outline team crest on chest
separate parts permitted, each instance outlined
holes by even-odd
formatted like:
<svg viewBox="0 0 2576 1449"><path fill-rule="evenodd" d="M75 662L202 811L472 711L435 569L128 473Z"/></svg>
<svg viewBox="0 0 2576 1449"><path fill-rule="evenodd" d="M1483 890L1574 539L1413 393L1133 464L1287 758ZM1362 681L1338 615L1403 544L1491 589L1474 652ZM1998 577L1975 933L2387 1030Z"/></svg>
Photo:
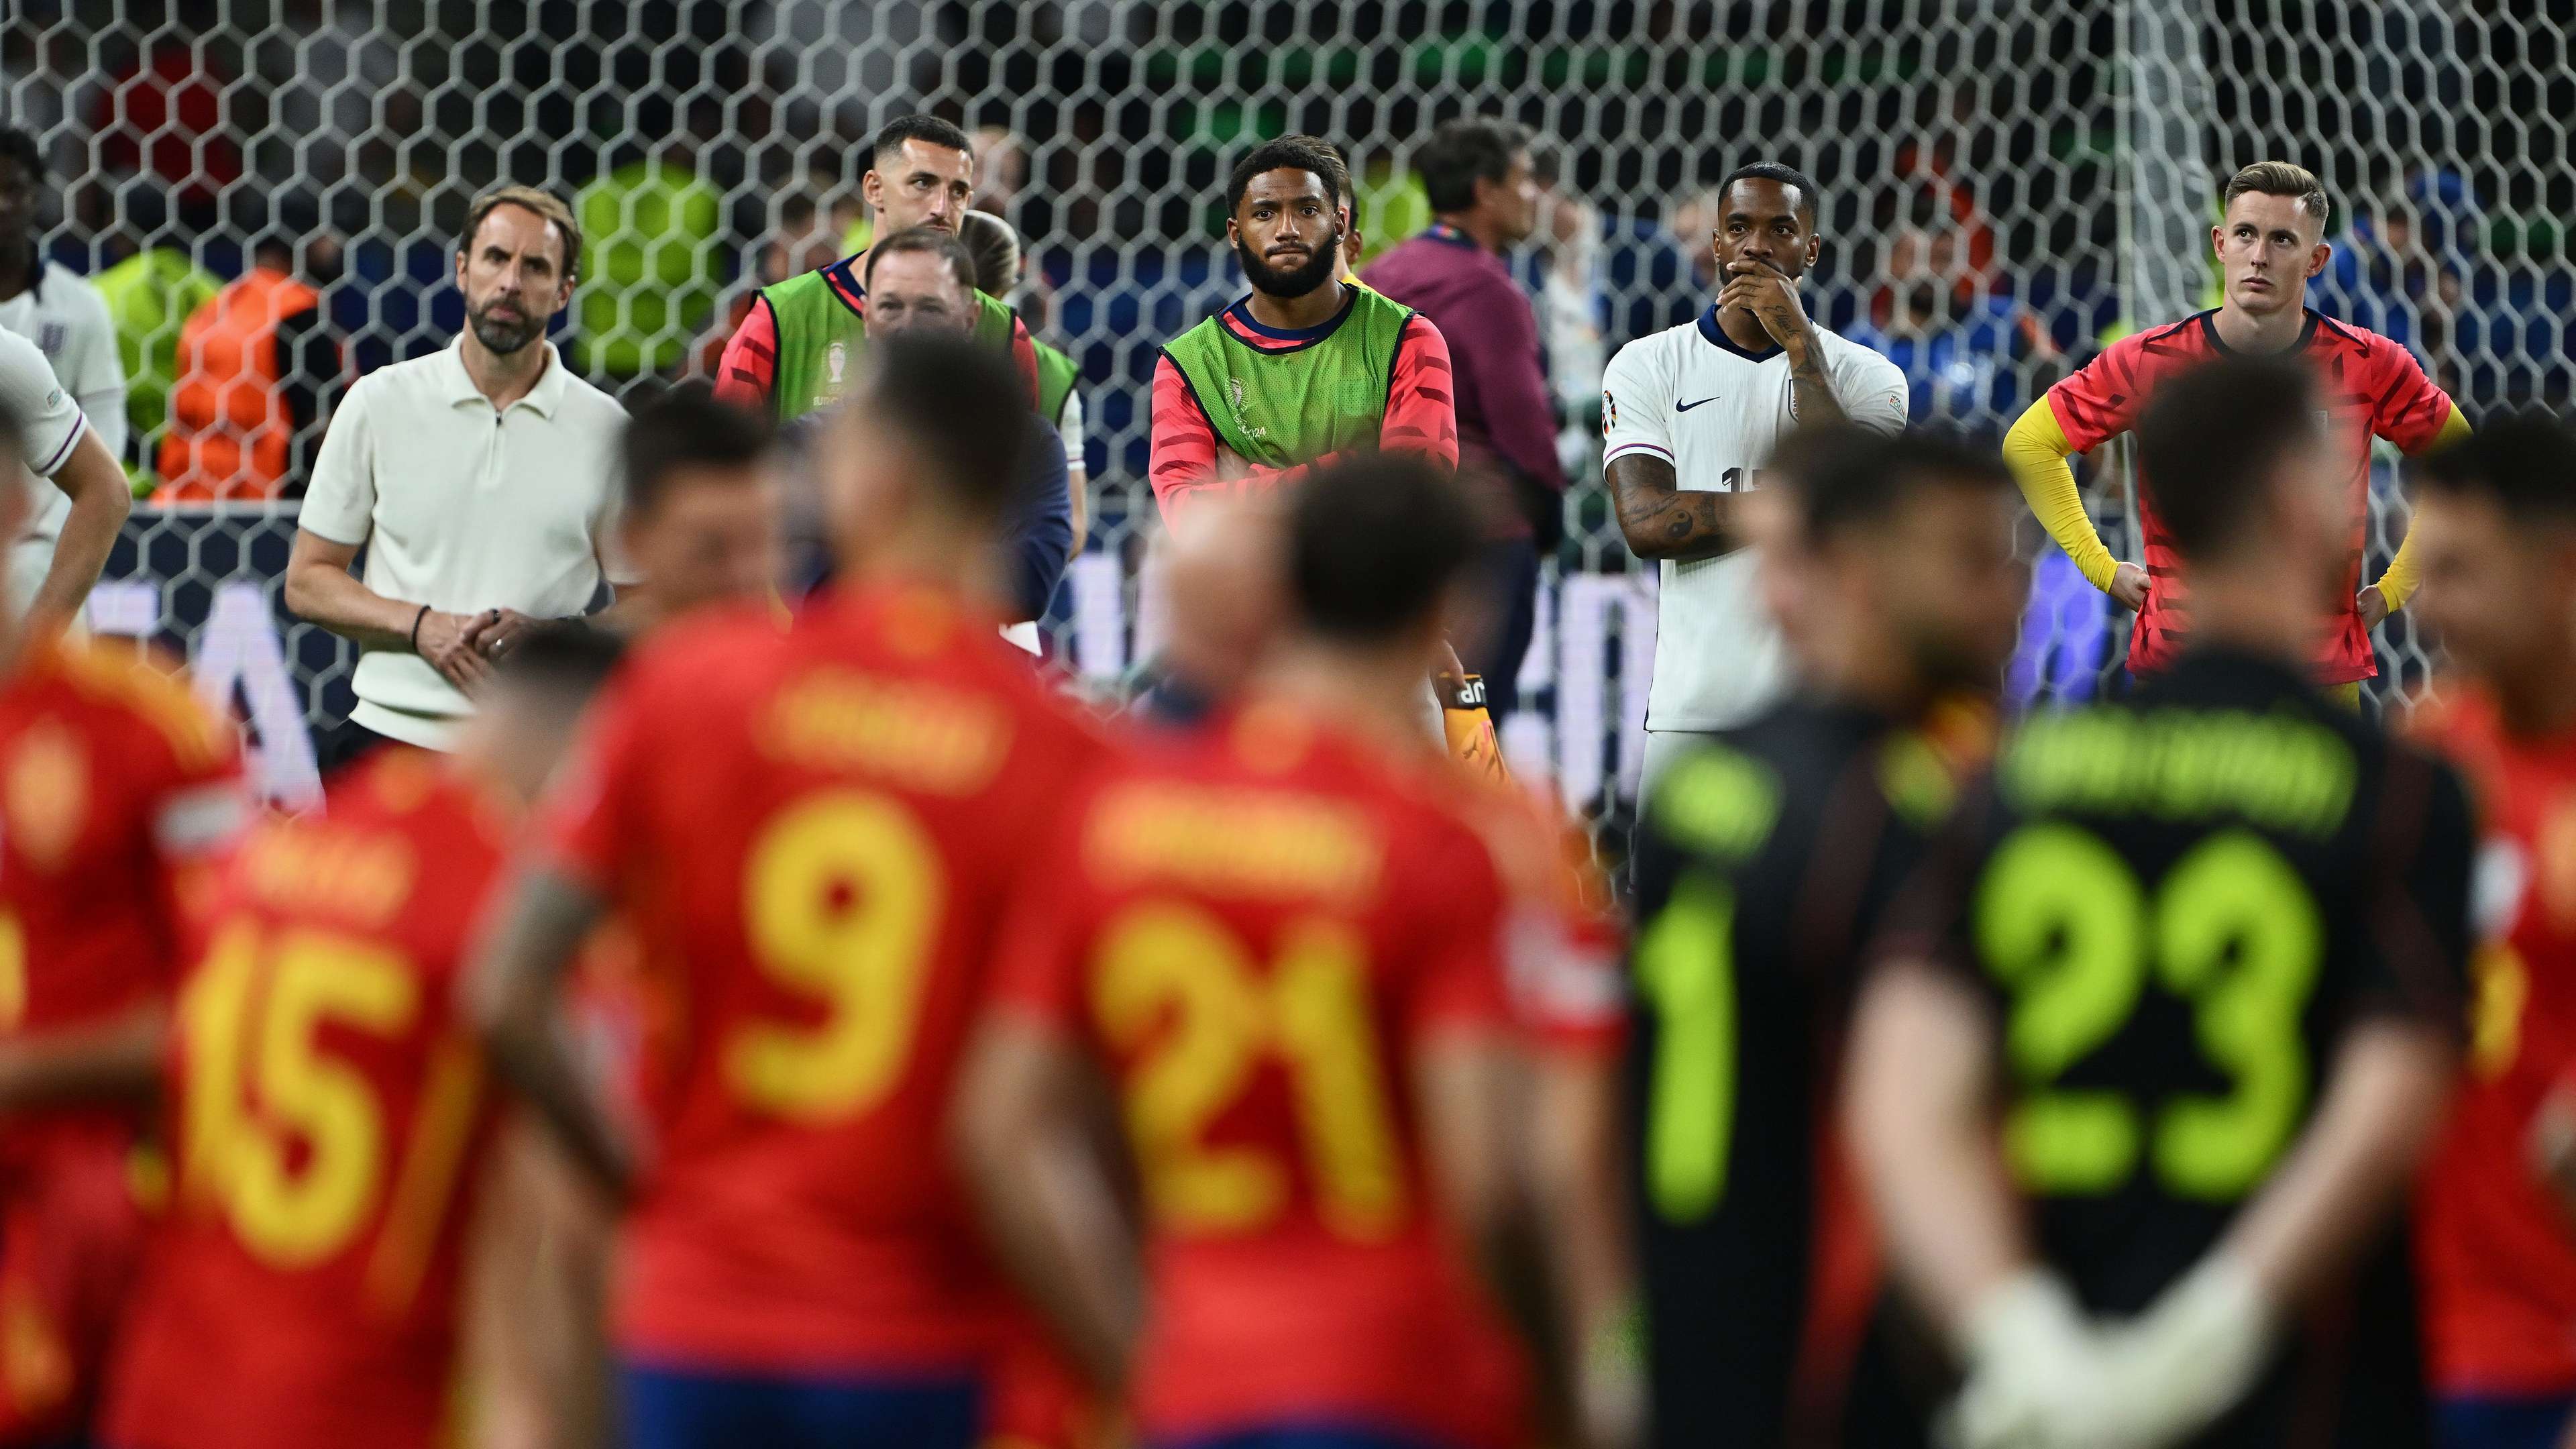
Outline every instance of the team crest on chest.
<svg viewBox="0 0 2576 1449"><path fill-rule="evenodd" d="M46 720L22 735L7 760L5 777L0 779L0 804L5 806L6 827L24 860L42 871L61 866L82 830L89 804L86 759L82 744L58 721Z"/></svg>
<svg viewBox="0 0 2576 1449"><path fill-rule="evenodd" d="M68 340L67 324L60 321L46 321L40 325L38 341L40 349L50 359L60 354Z"/></svg>
<svg viewBox="0 0 2576 1449"><path fill-rule="evenodd" d="M847 358L846 343L836 340L829 344L825 353L825 362L829 383L837 389L844 381Z"/></svg>

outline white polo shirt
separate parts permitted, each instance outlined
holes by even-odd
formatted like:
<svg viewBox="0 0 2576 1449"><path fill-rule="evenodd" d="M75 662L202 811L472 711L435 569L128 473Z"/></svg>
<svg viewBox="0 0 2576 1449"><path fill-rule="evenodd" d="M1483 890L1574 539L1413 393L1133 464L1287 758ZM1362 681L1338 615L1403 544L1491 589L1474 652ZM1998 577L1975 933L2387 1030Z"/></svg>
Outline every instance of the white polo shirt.
<svg viewBox="0 0 2576 1449"><path fill-rule="evenodd" d="M365 376L344 396L330 421L301 510L299 526L336 543L367 546L361 581L379 595L444 612L472 613L500 606L538 618L570 617L586 610L604 578L623 585L639 579L612 555L620 500L616 458L625 412L615 400L571 374L547 341L545 370L530 393L497 413L464 370L460 340L440 353L391 365ZM379 734L431 748L444 748L472 704L419 655L397 647L365 650L356 669L354 722Z"/></svg>
<svg viewBox="0 0 2576 1449"><path fill-rule="evenodd" d="M1731 492L1750 489L1754 472L1795 425L1789 361L1779 346L1747 352L1722 331L1712 303L1695 322L1630 342L1611 361L1604 376L1604 465L1633 452L1670 460L1681 490ZM1777 700L1787 686L1785 642L1759 596L1754 550L1742 549L1693 562L1661 560L1656 651L1645 726L1654 731L1714 731L1745 722ZM1908 386L1902 371L1885 358L1822 327L1816 329L1833 398L1854 423L1892 433L1907 422Z"/></svg>

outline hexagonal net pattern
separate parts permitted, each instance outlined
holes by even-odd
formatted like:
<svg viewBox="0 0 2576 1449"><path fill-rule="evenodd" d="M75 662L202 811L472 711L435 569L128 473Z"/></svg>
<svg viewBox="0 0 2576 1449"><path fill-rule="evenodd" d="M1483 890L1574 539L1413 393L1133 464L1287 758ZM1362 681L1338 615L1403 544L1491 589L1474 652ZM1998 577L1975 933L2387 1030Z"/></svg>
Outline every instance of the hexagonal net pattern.
<svg viewBox="0 0 2576 1449"><path fill-rule="evenodd" d="M1930 0L1691 3L1687 0L1242 0L1196 5L1120 0L205 0L22 0L0 46L6 115L40 139L59 206L44 246L78 271L151 270L121 301L140 472L167 420L167 358L195 282L229 279L263 237L295 243L352 373L444 345L461 319L448 271L468 198L499 179L548 185L573 202L589 235L584 284L561 334L574 364L621 392L704 373L753 288L851 249L864 237L865 137L893 115L930 110L978 131L981 205L1019 228L1030 260L1013 302L1081 367L1096 524L1047 625L1057 652L1105 690L1152 652L1157 612L1138 579L1155 513L1146 486L1149 376L1160 344L1241 291L1220 221L1223 167L1257 138L1313 131L1348 151L1372 251L1428 223L1409 151L1441 119L1495 113L1531 127L1552 184L1540 234L1513 259L1533 293L1576 478L1506 746L1522 770L1557 777L1572 803L1613 806L1636 770L1654 585L1623 545L1598 482L1598 381L1606 356L1633 338L1690 320L1709 297L1709 188L1734 164L1786 160L1820 182L1827 245L1806 294L1819 321L1894 355L1912 377L1917 415L1992 432L2119 332L2213 304L2206 229L2223 176L2247 160L2281 156L2318 170L2338 201L2314 305L2405 340L2471 411L2566 392L2570 273L2558 221L2576 202L2567 136L2569 6L2134 1L2087 7ZM275 596L295 503L286 498L223 510L139 509L98 621L208 651L226 597ZM2020 704L2087 696L2115 675L2127 625L2034 532L2034 603L2008 688ZM345 707L348 651L275 613L289 689L270 703L326 725ZM2423 691L2431 659L2401 617L2384 630L2378 699ZM2088 466L2088 499L2115 551L2134 551L2116 447ZM2404 530L2387 465L2374 485L2372 572Z"/></svg>

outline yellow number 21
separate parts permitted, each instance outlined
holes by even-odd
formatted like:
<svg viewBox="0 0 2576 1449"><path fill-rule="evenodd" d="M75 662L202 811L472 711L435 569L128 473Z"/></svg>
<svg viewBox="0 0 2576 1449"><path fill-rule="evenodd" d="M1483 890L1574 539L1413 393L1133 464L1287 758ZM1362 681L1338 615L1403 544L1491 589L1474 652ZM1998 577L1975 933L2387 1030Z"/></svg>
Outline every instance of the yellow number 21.
<svg viewBox="0 0 2576 1449"><path fill-rule="evenodd" d="M1353 930L1343 923L1313 919L1289 925L1266 976L1225 923L1195 907L1164 904L1137 907L1114 924L1099 941L1092 1007L1104 1037L1124 1050L1153 1046L1127 1089L1126 1119L1156 1212L1181 1231L1212 1234L1247 1231L1272 1219L1288 1200L1288 1168L1260 1147L1213 1145L1203 1140L1212 1122L1248 1092L1266 1056L1283 1065L1319 1213L1328 1228L1354 1240L1379 1238L1401 1226L1406 1204L1403 1163L1391 1117L1368 996L1365 955Z"/></svg>

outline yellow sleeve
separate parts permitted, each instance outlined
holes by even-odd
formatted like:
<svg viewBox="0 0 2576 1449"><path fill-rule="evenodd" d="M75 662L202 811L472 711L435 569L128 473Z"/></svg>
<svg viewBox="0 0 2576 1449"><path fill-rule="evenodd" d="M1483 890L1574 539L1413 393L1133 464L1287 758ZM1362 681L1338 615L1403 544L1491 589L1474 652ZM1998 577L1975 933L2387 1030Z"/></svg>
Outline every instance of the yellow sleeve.
<svg viewBox="0 0 2576 1449"><path fill-rule="evenodd" d="M2068 458L2075 452L2044 397L2033 403L2005 435L2002 454L2036 517L2084 575L2098 589L2108 590L2117 564L2087 516Z"/></svg>
<svg viewBox="0 0 2576 1449"><path fill-rule="evenodd" d="M2419 565L2413 554L2414 536L2411 529L2375 585L2392 613L2403 609L2420 581ZM2469 436L2471 428L2464 414L2455 403L2441 430L2427 452L2436 451Z"/></svg>

